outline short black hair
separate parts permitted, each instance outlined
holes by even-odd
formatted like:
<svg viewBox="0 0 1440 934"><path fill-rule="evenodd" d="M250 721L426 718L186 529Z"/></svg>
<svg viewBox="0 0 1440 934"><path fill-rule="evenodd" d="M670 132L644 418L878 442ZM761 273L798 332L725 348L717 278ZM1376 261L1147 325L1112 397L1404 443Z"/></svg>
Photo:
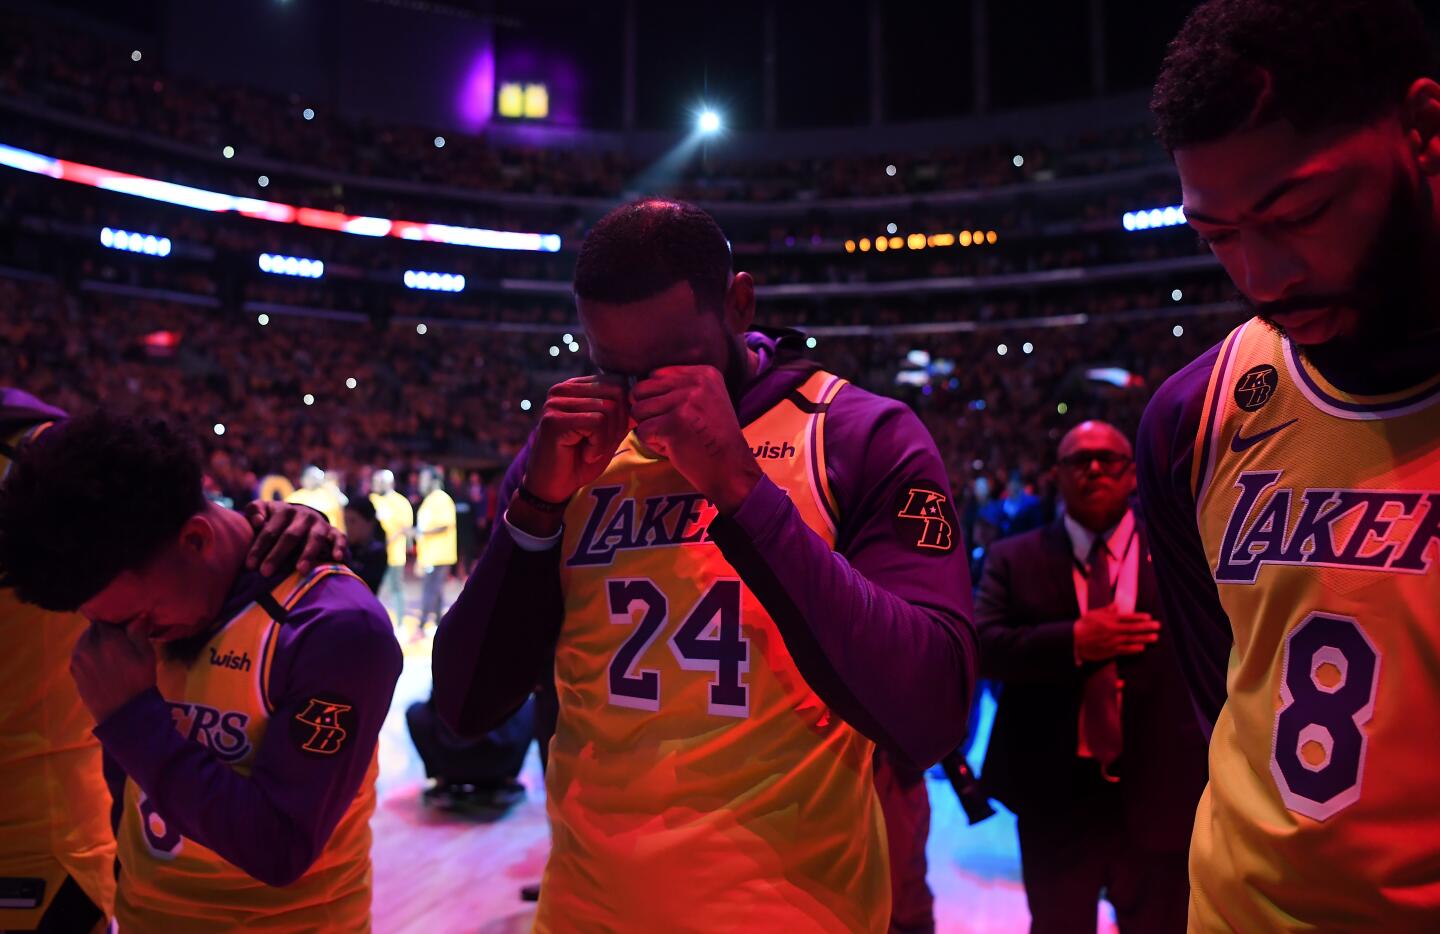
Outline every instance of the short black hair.
<svg viewBox="0 0 1440 934"><path fill-rule="evenodd" d="M357 497L349 500L346 504L345 509L355 512L364 521L373 523L378 521L376 512L374 506L367 497Z"/></svg>
<svg viewBox="0 0 1440 934"><path fill-rule="evenodd" d="M54 611L74 611L102 590L121 573L140 568L179 533L185 521L205 508L200 451L192 433L160 418L123 416L99 411L59 423L19 451L0 494L0 569L21 600Z"/></svg>
<svg viewBox="0 0 1440 934"><path fill-rule="evenodd" d="M652 298L682 281L689 282L701 310L718 311L722 308L732 266L731 247L717 222L708 213L689 203L652 197L626 204L608 213L589 230L580 247L574 278L574 293L580 299L621 305Z"/></svg>
<svg viewBox="0 0 1440 934"><path fill-rule="evenodd" d="M1168 149L1216 140L1253 122L1285 119L1303 132L1366 123L1399 106L1415 79L1436 76L1436 53L1420 12L1411 0L1206 0L1189 15L1176 38L1170 43L1150 100L1160 139Z"/></svg>

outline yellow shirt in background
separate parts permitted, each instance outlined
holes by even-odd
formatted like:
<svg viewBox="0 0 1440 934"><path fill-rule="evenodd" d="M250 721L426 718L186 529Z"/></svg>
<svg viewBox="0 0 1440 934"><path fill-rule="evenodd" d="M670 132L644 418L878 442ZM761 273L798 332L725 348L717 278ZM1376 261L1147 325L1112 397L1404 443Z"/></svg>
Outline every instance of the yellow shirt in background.
<svg viewBox="0 0 1440 934"><path fill-rule="evenodd" d="M406 560L406 539L403 533L414 525L414 513L411 505L406 497L392 490L384 495L370 493L370 500L375 509L377 518L387 541L387 562L390 567L404 567Z"/></svg>
<svg viewBox="0 0 1440 934"><path fill-rule="evenodd" d="M335 528L344 530L343 507L336 493L328 488L323 487L313 490L301 488L296 490L286 498L287 502L308 506L323 513Z"/></svg>
<svg viewBox="0 0 1440 934"><path fill-rule="evenodd" d="M457 563L457 521L455 505L452 498L442 490L433 490L421 503L416 517L417 537L416 560L421 567L433 567L453 565ZM425 530L446 526L446 531L429 535L423 534Z"/></svg>

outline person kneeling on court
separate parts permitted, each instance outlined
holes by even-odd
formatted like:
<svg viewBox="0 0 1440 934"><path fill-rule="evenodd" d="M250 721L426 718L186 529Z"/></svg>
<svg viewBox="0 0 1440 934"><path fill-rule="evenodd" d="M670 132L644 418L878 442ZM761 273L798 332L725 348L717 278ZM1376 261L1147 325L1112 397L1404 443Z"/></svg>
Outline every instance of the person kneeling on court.
<svg viewBox="0 0 1440 934"><path fill-rule="evenodd" d="M77 610L92 622L75 646L70 668L79 693L97 722L120 858L116 913L122 931L274 929L368 931L370 896L369 819L375 804L376 741L403 663L384 611L364 584L339 564L265 578L243 566L254 531L245 517L204 499L200 457L192 435L157 419L122 417L100 412L61 423L22 450L0 494L0 563L21 599L55 611Z"/></svg>

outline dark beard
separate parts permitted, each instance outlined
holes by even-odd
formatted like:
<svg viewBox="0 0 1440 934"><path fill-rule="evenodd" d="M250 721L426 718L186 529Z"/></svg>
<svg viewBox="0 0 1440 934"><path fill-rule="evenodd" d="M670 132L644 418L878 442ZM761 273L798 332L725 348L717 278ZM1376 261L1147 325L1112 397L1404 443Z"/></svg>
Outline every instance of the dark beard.
<svg viewBox="0 0 1440 934"><path fill-rule="evenodd" d="M1301 354L1341 388L1354 392L1381 393L1405 388L1434 374L1440 366L1436 344L1440 339L1440 307L1432 307L1435 298L1427 294L1424 276L1427 249L1433 242L1433 196L1429 186L1423 179L1415 190L1403 183L1396 183L1379 232L1362 261L1352 288L1340 292L1295 297L1271 303L1252 303L1242 295L1240 299L1271 328L1283 334L1284 329L1274 316L1287 312L1336 307L1354 309L1358 312L1355 332L1318 345L1294 345Z"/></svg>

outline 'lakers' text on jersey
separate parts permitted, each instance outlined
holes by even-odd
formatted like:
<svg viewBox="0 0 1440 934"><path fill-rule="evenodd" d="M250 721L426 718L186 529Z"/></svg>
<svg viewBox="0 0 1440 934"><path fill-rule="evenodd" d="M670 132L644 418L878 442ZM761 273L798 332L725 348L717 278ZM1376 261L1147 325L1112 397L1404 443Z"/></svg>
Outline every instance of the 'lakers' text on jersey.
<svg viewBox="0 0 1440 934"><path fill-rule="evenodd" d="M1227 700L1213 731L1209 783L1197 815L1192 846L1192 930L1434 930L1440 914L1440 779L1434 745L1440 734L1440 380L1384 397L1356 397L1329 384L1281 334L1254 319L1230 334L1212 371L1196 444L1194 477L1199 532L1235 640L1227 669Z"/></svg>
<svg viewBox="0 0 1440 934"><path fill-rule="evenodd" d="M123 931L312 930L361 932L369 929L370 885L370 816L374 811L377 762L372 753L365 779L317 859L297 881L280 888L260 883L210 849L180 833L134 781L126 777L117 835L121 873L116 915ZM280 625L261 603L251 603L217 630L190 664L166 657L160 663L156 681L177 729L187 740L206 746L214 756L241 775L250 775L260 746L270 730L289 730L296 746L317 757L333 755L345 741L348 705L329 697L315 697L289 722L273 722L276 704L270 689ZM324 576L351 573L341 566L324 565L304 577L294 573L273 589L273 604L290 611Z"/></svg>
<svg viewBox="0 0 1440 934"><path fill-rule="evenodd" d="M772 619L707 535L715 510L670 464L642 448L632 432L600 479L576 493L567 510L560 566L566 614L555 657L561 708L547 779L553 845L543 884L537 931L608 929L620 924L635 930L747 930L757 924L793 932L884 930L888 921L889 887L881 817L871 775L872 743L830 711L803 680ZM825 473L824 412L844 381L816 372L797 391L743 429L763 471L788 494L809 527L833 546L836 510Z"/></svg>

